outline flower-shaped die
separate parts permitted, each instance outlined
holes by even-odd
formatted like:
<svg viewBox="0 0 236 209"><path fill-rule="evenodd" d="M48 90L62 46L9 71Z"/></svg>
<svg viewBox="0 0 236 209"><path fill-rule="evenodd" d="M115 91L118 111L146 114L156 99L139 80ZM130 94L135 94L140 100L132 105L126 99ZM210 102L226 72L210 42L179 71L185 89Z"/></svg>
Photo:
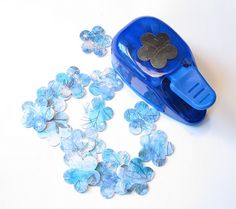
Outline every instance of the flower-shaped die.
<svg viewBox="0 0 236 209"><path fill-rule="evenodd" d="M141 137L141 144L143 147L139 153L139 157L145 162L152 161L154 165L159 166L163 166L166 161L166 156L167 156L171 155L174 151L174 147L172 143L168 141L167 140L167 136L163 131L157 130L158 131L154 131L149 134L145 135Z"/></svg>

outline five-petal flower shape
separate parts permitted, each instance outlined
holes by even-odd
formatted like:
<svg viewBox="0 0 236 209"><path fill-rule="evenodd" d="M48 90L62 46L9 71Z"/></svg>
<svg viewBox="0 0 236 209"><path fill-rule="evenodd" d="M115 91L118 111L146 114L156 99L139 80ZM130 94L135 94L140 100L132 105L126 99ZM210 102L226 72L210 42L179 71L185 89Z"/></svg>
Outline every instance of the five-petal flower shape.
<svg viewBox="0 0 236 209"><path fill-rule="evenodd" d="M100 57L102 57L106 55L107 53L107 48L110 47L111 43L111 39L112 40L110 36L105 34L105 30L100 26L94 26L92 30L93 31L84 30L80 33L80 37L83 42L82 47L81 47L84 53L89 54L93 52L96 55Z"/></svg>
<svg viewBox="0 0 236 209"><path fill-rule="evenodd" d="M98 97L96 97L91 101L91 105L88 107L86 111L87 115L87 122L85 125L85 126L87 129L91 129L96 131L101 132L106 129L106 121L110 120L113 116L113 111L110 107L106 107L105 104L104 100Z"/></svg>
<svg viewBox="0 0 236 209"><path fill-rule="evenodd" d="M177 55L177 50L175 46L170 43L170 39L168 35L165 33L160 33L156 35L156 36L151 33L146 33L141 37L141 41L143 45L138 51L138 57L143 61L148 61L150 60L152 66L158 69L165 67L167 63L167 60L175 58Z"/></svg>
<svg viewBox="0 0 236 209"><path fill-rule="evenodd" d="M135 191L137 194L142 195L146 194L148 191L148 186L147 182L151 181L152 180L154 176L154 172L151 168L147 167L144 166L141 159L137 158L133 158L128 165L121 166L118 173L119 179L119 180L116 186L116 192L119 194L124 194L129 193L133 191Z"/></svg>
<svg viewBox="0 0 236 209"><path fill-rule="evenodd" d="M108 198L109 198L113 197L116 192L116 186L120 178L118 177L117 172L117 168L123 165L127 165L129 163L129 159L130 159L129 155L127 152L121 151L117 153L111 149L105 149L102 153L102 162L98 163L98 165L96 169L99 173L101 178L99 184L100 187L100 191L103 197Z"/></svg>
<svg viewBox="0 0 236 209"><path fill-rule="evenodd" d="M123 83L121 79L118 76L114 69L113 69L110 68L103 71L102 72L97 70L92 73L91 76L92 82L89 88L90 93L94 95L95 96L100 96L105 100L110 100L114 98L115 94L116 91L120 91L123 87Z"/></svg>
<svg viewBox="0 0 236 209"><path fill-rule="evenodd" d="M152 161L154 165L159 166L163 166L166 161L166 156L167 156L171 155L174 151L174 148L171 142L167 141L167 136L163 131L157 130L158 131L153 131L152 133L145 135L141 137L141 144L143 147L139 153L139 158L146 162L151 161Z"/></svg>
<svg viewBox="0 0 236 209"><path fill-rule="evenodd" d="M159 118L160 114L157 110L153 108L149 108L149 106L144 102L142 101L135 104L135 108L133 109L127 109L124 114L124 118L129 122L130 122L129 127L131 133L135 135L137 135L144 131L148 133L154 129L155 127L155 123Z"/></svg>

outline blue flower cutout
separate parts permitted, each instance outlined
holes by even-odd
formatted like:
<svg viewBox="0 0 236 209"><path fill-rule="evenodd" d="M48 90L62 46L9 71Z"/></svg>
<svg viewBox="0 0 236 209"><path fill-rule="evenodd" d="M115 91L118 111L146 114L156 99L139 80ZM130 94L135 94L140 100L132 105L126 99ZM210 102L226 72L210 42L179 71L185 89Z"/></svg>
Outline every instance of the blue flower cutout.
<svg viewBox="0 0 236 209"><path fill-rule="evenodd" d="M91 129L96 131L101 132L106 128L106 121L111 119L113 116L113 111L110 107L106 107L105 104L104 100L98 97L96 97L91 101L91 105L86 109L87 118L87 122L85 125L85 126L87 129Z"/></svg>
<svg viewBox="0 0 236 209"><path fill-rule="evenodd" d="M114 69L108 68L110 69L107 69L102 72L97 70L92 73L91 76L92 82L89 88L90 93L94 95L95 96L100 96L105 100L110 100L114 98L115 92L121 90L123 87L123 83L116 73Z"/></svg>
<svg viewBox="0 0 236 209"><path fill-rule="evenodd" d="M154 176L154 172L151 168L147 167L144 167L144 166L141 159L137 158L133 158L128 165L121 166L118 173L119 180L116 186L116 192L121 195L129 193L133 191L135 191L137 194L142 195L146 194L148 191L148 186L147 182L148 182L152 180Z"/></svg>
<svg viewBox="0 0 236 209"><path fill-rule="evenodd" d="M105 149L102 154L102 157L103 161L99 163L96 169L99 173L101 178L99 183L100 189L100 191L103 197L108 198L112 198L116 192L116 184L118 183L119 179L119 178L116 171L119 166L126 165L129 163L129 158L130 160L129 154L126 152L121 151L117 153L115 152L111 149Z"/></svg>
<svg viewBox="0 0 236 209"><path fill-rule="evenodd" d="M47 126L47 122L48 122L53 119L55 112L52 107L49 107L48 104L47 100L40 98L40 101L38 100L34 103L30 101L25 102L22 106L23 114L24 112L23 118L23 122L22 120L23 125L27 128L31 128L32 127L38 132L42 132Z"/></svg>
<svg viewBox="0 0 236 209"><path fill-rule="evenodd" d="M107 48L110 47L112 39L110 36L105 34L105 30L100 26L96 26L94 27L93 27L92 31L85 30L80 33L80 37L83 42L84 40L84 42L81 47L84 53L89 54L93 52L96 55L100 57L102 57L106 55L107 53Z"/></svg>
<svg viewBox="0 0 236 209"><path fill-rule="evenodd" d="M174 147L171 142L168 142L167 139L167 135L162 131L158 130L146 135L142 136L141 139L141 144L143 147L139 154L140 159L141 159L146 162L151 161L152 161L154 165L159 166L163 166L166 161L166 156L167 156L171 155L174 151Z"/></svg>
<svg viewBox="0 0 236 209"><path fill-rule="evenodd" d="M72 96L78 99L82 98L85 94L85 87L89 85L91 79L90 78L87 74L80 73L80 71L77 67L73 66L71 66L67 71L67 73L60 73L56 75L56 82L57 82L61 85L66 86L71 92Z"/></svg>
<svg viewBox="0 0 236 209"><path fill-rule="evenodd" d="M88 171L87 169L74 168L67 170L64 174L64 179L67 183L75 185L74 186L74 187L78 192L83 193L87 191L89 185L92 186L94 186L98 184L100 179L100 177L99 173L95 170L94 166L92 170L90 167Z"/></svg>
<svg viewBox="0 0 236 209"><path fill-rule="evenodd" d="M130 122L129 127L130 132L135 135L137 135L144 131L148 133L155 129L155 122L159 119L160 115L160 114L157 110L153 108L149 108L149 107L145 102L141 101L137 103L136 103L134 109L127 109L124 114L124 119L125 117L126 121Z"/></svg>

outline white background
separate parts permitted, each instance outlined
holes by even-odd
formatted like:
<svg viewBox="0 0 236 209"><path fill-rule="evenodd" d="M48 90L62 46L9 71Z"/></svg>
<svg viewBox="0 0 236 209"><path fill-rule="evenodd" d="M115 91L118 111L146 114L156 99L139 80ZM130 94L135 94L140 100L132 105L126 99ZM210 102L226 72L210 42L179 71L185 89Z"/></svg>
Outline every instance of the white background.
<svg viewBox="0 0 236 209"><path fill-rule="evenodd" d="M236 121L235 94L236 72L235 68L236 32L236 5L234 0L187 0L171 1L167 0L119 1L48 0L0 0L0 93L1 97L0 110L0 209L73 209L77 208L90 209L96 208L111 209L158 209L236 209ZM102 25L110 35L114 36L116 32L133 19L143 15L151 15L160 18L176 30L191 47L199 68L217 93L217 102L209 111L205 120L202 124L192 127L184 125L162 114L157 126L167 133L171 142L175 145L176 150L164 167L154 168L156 172L156 177L150 184L150 192L144 196L134 194L123 196L116 196L108 201L100 195L98 188L93 188L84 194L77 193L72 186L65 183L62 177L63 173L66 169L62 159L63 155L59 148L52 148L44 141L39 139L33 130L23 128L21 124L21 104L26 100L34 100L36 88L47 84L58 72L62 72L72 65L76 65L84 72L88 73L95 69L103 69L110 66L110 55L100 59L93 55L84 55L80 49L81 43L79 36L80 31L91 28L95 25ZM127 86L121 92L117 93L115 99L107 104L115 110L115 118L109 121L107 131L100 136L106 141L108 146L116 150L128 150L132 156L136 156L140 148L139 138L131 135L128 130L128 125L123 118L124 110L133 106L140 99ZM83 101L70 100L68 111L71 117L70 122L75 129L80 127Z"/></svg>

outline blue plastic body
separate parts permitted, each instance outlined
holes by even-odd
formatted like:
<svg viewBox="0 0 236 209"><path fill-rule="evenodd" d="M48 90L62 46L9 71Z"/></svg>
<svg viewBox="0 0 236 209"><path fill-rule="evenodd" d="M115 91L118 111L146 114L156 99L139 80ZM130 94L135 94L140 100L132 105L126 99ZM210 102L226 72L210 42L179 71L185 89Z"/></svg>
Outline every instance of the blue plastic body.
<svg viewBox="0 0 236 209"><path fill-rule="evenodd" d="M214 91L205 80L198 70L193 56L189 47L179 35L170 27L159 19L152 17L141 17L131 22L118 33L113 40L112 45L112 63L117 72L124 81L130 87L148 103L160 111L179 121L189 124L193 124L199 122L205 117L206 111L215 101L216 95ZM157 69L152 66L149 61L144 61L140 60L137 54L138 50L142 47L141 38L147 32L157 35L160 33L166 33L170 39L170 43L176 47L178 52L176 57L174 59L168 60L166 66L160 69Z"/></svg>

